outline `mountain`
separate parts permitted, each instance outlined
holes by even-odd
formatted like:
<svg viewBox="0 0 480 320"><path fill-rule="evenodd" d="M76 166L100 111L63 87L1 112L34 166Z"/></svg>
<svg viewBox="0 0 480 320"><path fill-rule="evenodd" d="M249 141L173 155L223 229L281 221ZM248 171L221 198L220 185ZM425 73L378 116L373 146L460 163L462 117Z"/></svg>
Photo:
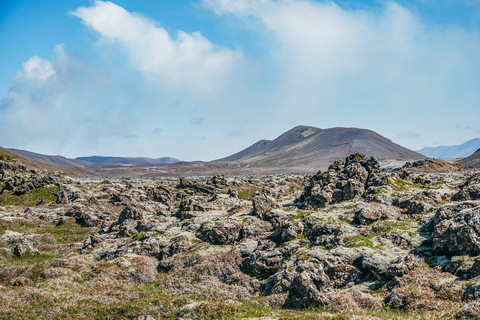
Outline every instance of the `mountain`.
<svg viewBox="0 0 480 320"><path fill-rule="evenodd" d="M67 166L62 166L50 163L45 162L31 158L16 152L11 149L4 148L0 147L0 154L5 155L14 160L25 165L27 168L54 171L61 171L68 175L77 176L91 176L95 174L82 168Z"/></svg>
<svg viewBox="0 0 480 320"><path fill-rule="evenodd" d="M480 149L477 150L471 155L457 162L464 167L469 167L480 168Z"/></svg>
<svg viewBox="0 0 480 320"><path fill-rule="evenodd" d="M350 154L357 152L363 153L367 156L376 156L379 160L390 159L423 159L425 156L403 147L380 135L370 130L354 128L337 128L323 129L307 126L298 126L283 134L274 140L261 140L249 147L235 154L218 160L218 161L248 163L255 166L288 167L319 167L324 168L335 159L344 158Z"/></svg>
<svg viewBox="0 0 480 320"><path fill-rule="evenodd" d="M431 158L460 158L467 157L473 153L480 148L480 138L475 138L464 143L460 145L448 146L430 147L426 147L420 150L415 151L417 152Z"/></svg>
<svg viewBox="0 0 480 320"><path fill-rule="evenodd" d="M155 159L142 157L113 157L93 156L88 157L78 157L74 160L81 161L85 161L91 164L130 164L146 166L160 166L180 162L180 160L174 158L168 157L164 157Z"/></svg>
<svg viewBox="0 0 480 320"><path fill-rule="evenodd" d="M62 166L67 167L78 167L83 168L92 164L91 162L80 160L74 159L70 159L63 156L55 155L57 156L45 155L36 153L24 150L16 149L11 148L11 150L28 158L44 162L50 164Z"/></svg>

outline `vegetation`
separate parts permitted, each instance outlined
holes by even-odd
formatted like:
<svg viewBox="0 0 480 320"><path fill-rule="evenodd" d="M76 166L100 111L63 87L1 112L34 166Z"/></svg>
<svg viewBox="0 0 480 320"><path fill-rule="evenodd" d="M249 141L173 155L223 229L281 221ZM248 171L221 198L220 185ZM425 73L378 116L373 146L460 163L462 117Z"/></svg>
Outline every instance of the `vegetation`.
<svg viewBox="0 0 480 320"><path fill-rule="evenodd" d="M21 205L29 207L34 207L40 200L44 199L48 202L57 202L57 195L56 195L59 191L59 186L43 186L29 193L19 196L14 195L12 191L5 191L0 194L0 206L17 205Z"/></svg>
<svg viewBox="0 0 480 320"><path fill-rule="evenodd" d="M11 161L12 159L12 157L11 156L0 153L0 160L7 161Z"/></svg>

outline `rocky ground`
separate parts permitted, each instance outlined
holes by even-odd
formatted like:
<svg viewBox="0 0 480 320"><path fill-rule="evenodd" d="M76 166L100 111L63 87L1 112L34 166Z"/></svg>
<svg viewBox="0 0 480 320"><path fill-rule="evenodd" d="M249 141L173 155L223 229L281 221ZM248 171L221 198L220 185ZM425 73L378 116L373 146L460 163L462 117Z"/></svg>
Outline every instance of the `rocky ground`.
<svg viewBox="0 0 480 320"><path fill-rule="evenodd" d="M467 319L480 317L480 173L472 171L421 172L422 164L407 164L403 169L382 171L377 160L356 154L332 164L328 170L309 176L291 175L212 177L149 179L102 179L72 178L56 173L29 169L9 159L0 162L0 318L5 319L399 319Z"/></svg>

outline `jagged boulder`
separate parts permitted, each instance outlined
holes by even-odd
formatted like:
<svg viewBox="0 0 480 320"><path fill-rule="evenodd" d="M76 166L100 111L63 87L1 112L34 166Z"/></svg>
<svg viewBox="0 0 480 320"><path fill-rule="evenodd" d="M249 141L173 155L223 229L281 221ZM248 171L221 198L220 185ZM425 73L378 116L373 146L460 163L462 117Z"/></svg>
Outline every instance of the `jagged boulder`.
<svg viewBox="0 0 480 320"><path fill-rule="evenodd" d="M214 225L208 233L208 238L211 243L219 245L232 244L240 240L242 227L242 223L240 221L232 220L223 220L225 221L220 221Z"/></svg>
<svg viewBox="0 0 480 320"><path fill-rule="evenodd" d="M131 206L127 206L125 209L124 208L120 214L119 219L119 223L123 223L125 220L129 219L136 220L140 220L143 218L143 214L142 210L141 210L135 206L129 205Z"/></svg>
<svg viewBox="0 0 480 320"><path fill-rule="evenodd" d="M480 301L474 301L470 303L461 308L455 315L455 319L459 320L476 319L480 319Z"/></svg>
<svg viewBox="0 0 480 320"><path fill-rule="evenodd" d="M325 172L320 171L310 179L309 185L305 187L305 190L296 202L301 208L314 207L323 207L327 205L362 197L367 189L372 186L378 186L387 183L387 179L380 175L380 166L378 161L374 156L367 159L363 154L357 153L349 156L343 162L340 160L335 161Z"/></svg>
<svg viewBox="0 0 480 320"><path fill-rule="evenodd" d="M480 199L480 173L476 173L471 177L460 187L460 191L456 194L453 196L453 200L458 200L462 201L469 200L476 200Z"/></svg>
<svg viewBox="0 0 480 320"><path fill-rule="evenodd" d="M254 214L259 217L259 218L264 219L268 211L275 208L278 208L279 206L275 201L274 199L264 193L256 192L255 193L252 198L253 210Z"/></svg>
<svg viewBox="0 0 480 320"><path fill-rule="evenodd" d="M434 218L433 239L433 248L437 254L454 255L470 255L475 256L480 254L480 206L460 210L469 204L461 204L457 206L448 205L440 208L437 212Z"/></svg>
<svg viewBox="0 0 480 320"><path fill-rule="evenodd" d="M462 295L462 300L465 301L469 301L480 300L480 283L477 282L466 287Z"/></svg>
<svg viewBox="0 0 480 320"><path fill-rule="evenodd" d="M295 267L294 271L289 275L292 279L289 287L288 296L283 306L287 308L297 308L308 307L313 305L317 306L321 305L321 306L329 304L331 299L330 280L324 271L322 262L314 258L310 258L304 261L300 260Z"/></svg>
<svg viewBox="0 0 480 320"><path fill-rule="evenodd" d="M260 279L266 279L278 271L284 259L284 252L280 249L276 247L274 242L268 241L262 241L255 251L247 258L243 261L242 265L244 272Z"/></svg>
<svg viewBox="0 0 480 320"><path fill-rule="evenodd" d="M13 255L17 257L21 257L28 253L33 253L38 252L38 251L35 246L36 246L36 242L32 240L22 237L15 240L14 241Z"/></svg>
<svg viewBox="0 0 480 320"><path fill-rule="evenodd" d="M396 220L401 217L401 213L397 208L383 204L374 205L367 203L358 204L354 215L353 222L360 225L368 225L373 223L378 220Z"/></svg>

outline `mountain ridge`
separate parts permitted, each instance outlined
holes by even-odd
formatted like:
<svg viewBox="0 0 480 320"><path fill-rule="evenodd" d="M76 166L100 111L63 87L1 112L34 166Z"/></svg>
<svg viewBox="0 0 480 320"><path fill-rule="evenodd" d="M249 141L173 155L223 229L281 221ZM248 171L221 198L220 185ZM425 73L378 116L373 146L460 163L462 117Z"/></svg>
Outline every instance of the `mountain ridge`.
<svg viewBox="0 0 480 320"><path fill-rule="evenodd" d="M419 153L424 155L428 157L435 158L443 159L448 158L462 158L467 157L471 155L480 148L480 138L476 138L469 140L462 144L458 145L446 146L430 147L426 147L420 150L415 151Z"/></svg>

